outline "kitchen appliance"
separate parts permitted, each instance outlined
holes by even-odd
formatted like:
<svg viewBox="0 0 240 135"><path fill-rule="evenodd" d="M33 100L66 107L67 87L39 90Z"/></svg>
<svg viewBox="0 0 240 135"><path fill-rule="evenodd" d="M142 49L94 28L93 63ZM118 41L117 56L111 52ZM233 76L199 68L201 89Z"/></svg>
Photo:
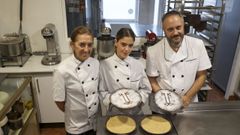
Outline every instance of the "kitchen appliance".
<svg viewBox="0 0 240 135"><path fill-rule="evenodd" d="M111 29L107 27L104 27L101 32L101 36L97 38L97 47L98 59L104 59L109 57L113 55L115 51L114 42L114 40L115 38L111 36Z"/></svg>
<svg viewBox="0 0 240 135"><path fill-rule="evenodd" d="M9 66L18 66L22 67L26 62L31 55L31 49L29 37L25 34L22 33L22 16L23 0L20 0L20 20L19 31L18 33L14 33L6 34L1 37L0 38L0 64L2 67Z"/></svg>
<svg viewBox="0 0 240 135"><path fill-rule="evenodd" d="M145 45L142 45L143 54L143 58L146 58L147 48L156 44L159 40L157 36L154 32L151 31L153 30L146 30L145 34L146 34L145 38L148 40L143 44Z"/></svg>
<svg viewBox="0 0 240 135"><path fill-rule="evenodd" d="M60 51L58 41L57 31L55 25L50 23L47 24L46 24L44 28L41 31L42 36L43 36L45 40L46 38L47 49L47 53L43 58L41 62L44 65L54 65L60 63L61 59Z"/></svg>
<svg viewBox="0 0 240 135"><path fill-rule="evenodd" d="M31 55L31 49L29 37L25 34L24 34L10 33L12 34L7 34L3 35L0 39L0 62L2 67L9 66L23 66L28 59Z"/></svg>

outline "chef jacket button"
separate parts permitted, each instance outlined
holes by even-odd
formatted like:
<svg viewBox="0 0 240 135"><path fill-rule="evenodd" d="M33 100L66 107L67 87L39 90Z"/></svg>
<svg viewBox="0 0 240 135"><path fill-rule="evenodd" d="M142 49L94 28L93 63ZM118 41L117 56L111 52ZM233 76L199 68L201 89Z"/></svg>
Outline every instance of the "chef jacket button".
<svg viewBox="0 0 240 135"><path fill-rule="evenodd" d="M173 89L173 93L174 92L177 90Z"/></svg>
<svg viewBox="0 0 240 135"><path fill-rule="evenodd" d="M95 101L94 105L98 104L96 103Z"/></svg>
<svg viewBox="0 0 240 135"><path fill-rule="evenodd" d="M95 94L95 92L92 92L92 94Z"/></svg>
<svg viewBox="0 0 240 135"><path fill-rule="evenodd" d="M117 68L117 66L114 67Z"/></svg>
<svg viewBox="0 0 240 135"><path fill-rule="evenodd" d="M184 76L185 75L181 75L182 79Z"/></svg>
<svg viewBox="0 0 240 135"><path fill-rule="evenodd" d="M91 109L91 107L88 107L88 109Z"/></svg>
<svg viewBox="0 0 240 135"><path fill-rule="evenodd" d="M90 64L88 64L88 67L90 67Z"/></svg>
<svg viewBox="0 0 240 135"><path fill-rule="evenodd" d="M172 75L173 79L175 76L176 75Z"/></svg>
<svg viewBox="0 0 240 135"><path fill-rule="evenodd" d="M128 67L130 65L127 64L126 66Z"/></svg>
<svg viewBox="0 0 240 135"><path fill-rule="evenodd" d="M128 76L127 80L131 79L129 78Z"/></svg>
<svg viewBox="0 0 240 135"><path fill-rule="evenodd" d="M119 82L119 79L115 80L118 82Z"/></svg>
<svg viewBox="0 0 240 135"><path fill-rule="evenodd" d="M88 97L88 94L86 94L86 97Z"/></svg>
<svg viewBox="0 0 240 135"><path fill-rule="evenodd" d="M79 70L80 70L80 67L76 68Z"/></svg>
<svg viewBox="0 0 240 135"><path fill-rule="evenodd" d="M184 89L181 90L184 91Z"/></svg>
<svg viewBox="0 0 240 135"><path fill-rule="evenodd" d="M84 81L82 81L82 84L84 84Z"/></svg>
<svg viewBox="0 0 240 135"><path fill-rule="evenodd" d="M94 78L91 79L94 80Z"/></svg>
<svg viewBox="0 0 240 135"><path fill-rule="evenodd" d="M179 61L182 62L183 62L183 60Z"/></svg>

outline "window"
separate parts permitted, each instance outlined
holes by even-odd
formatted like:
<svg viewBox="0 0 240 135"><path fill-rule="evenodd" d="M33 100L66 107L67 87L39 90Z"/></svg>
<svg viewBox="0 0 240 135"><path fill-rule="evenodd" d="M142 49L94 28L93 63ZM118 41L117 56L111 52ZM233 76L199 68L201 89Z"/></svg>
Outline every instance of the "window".
<svg viewBox="0 0 240 135"><path fill-rule="evenodd" d="M160 19L165 10L164 5L165 1L159 0L65 0L66 16L67 26L68 38L71 34L72 30L76 27L80 25L88 26L93 32L95 36L99 36L102 27L106 24L112 29L112 35L115 35L118 30L123 27L127 27L132 28L136 35L137 36L145 36L145 31L150 29L154 31L158 36L162 36L161 23Z"/></svg>
<svg viewBox="0 0 240 135"><path fill-rule="evenodd" d="M137 18L138 12L137 0L103 0L103 19L104 19L109 22L114 21L121 21L119 22L126 21L135 22Z"/></svg>

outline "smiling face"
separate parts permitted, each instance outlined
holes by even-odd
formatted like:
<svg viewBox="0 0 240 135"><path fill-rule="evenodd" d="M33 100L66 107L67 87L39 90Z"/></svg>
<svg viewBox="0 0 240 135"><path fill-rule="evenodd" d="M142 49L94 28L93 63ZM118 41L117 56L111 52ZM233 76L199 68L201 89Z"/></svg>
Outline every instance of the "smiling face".
<svg viewBox="0 0 240 135"><path fill-rule="evenodd" d="M172 15L167 17L166 17L164 21L163 22L163 29L168 40L171 47L178 47L180 46L184 36L184 23L183 18L178 15Z"/></svg>
<svg viewBox="0 0 240 135"><path fill-rule="evenodd" d="M131 37L126 37L128 36L124 37L120 39L117 41L115 41L116 53L119 58L123 60L124 59L127 57L128 57L132 50L134 42L134 39Z"/></svg>
<svg viewBox="0 0 240 135"><path fill-rule="evenodd" d="M87 34L78 34L76 37L74 42L71 42L71 47L75 57L77 57L75 58L81 61L84 61L89 58L91 53L93 49L93 37L91 35Z"/></svg>

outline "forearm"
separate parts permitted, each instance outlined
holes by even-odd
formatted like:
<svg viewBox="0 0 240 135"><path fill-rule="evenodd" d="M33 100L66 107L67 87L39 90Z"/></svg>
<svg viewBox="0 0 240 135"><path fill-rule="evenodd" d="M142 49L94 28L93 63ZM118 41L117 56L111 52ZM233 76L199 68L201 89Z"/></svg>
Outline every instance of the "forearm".
<svg viewBox="0 0 240 135"><path fill-rule="evenodd" d="M65 112L65 102L63 101L64 102L55 101L56 104L59 109L63 112Z"/></svg>
<svg viewBox="0 0 240 135"><path fill-rule="evenodd" d="M198 71L197 73L197 76L195 81L192 86L188 91L183 97L184 106L188 106L188 105L192 100L192 99L198 92L204 84L206 79L206 72L207 74L206 70L202 71Z"/></svg>
<svg viewBox="0 0 240 135"><path fill-rule="evenodd" d="M148 77L149 80L152 88L153 93L155 93L159 90L160 90L161 87L160 86L158 83L156 78L158 77Z"/></svg>
<svg viewBox="0 0 240 135"><path fill-rule="evenodd" d="M196 78L196 79L192 86L189 90L185 95L186 96L190 97L191 98L195 96L204 84L206 79L206 74L204 74L206 73L202 74Z"/></svg>

